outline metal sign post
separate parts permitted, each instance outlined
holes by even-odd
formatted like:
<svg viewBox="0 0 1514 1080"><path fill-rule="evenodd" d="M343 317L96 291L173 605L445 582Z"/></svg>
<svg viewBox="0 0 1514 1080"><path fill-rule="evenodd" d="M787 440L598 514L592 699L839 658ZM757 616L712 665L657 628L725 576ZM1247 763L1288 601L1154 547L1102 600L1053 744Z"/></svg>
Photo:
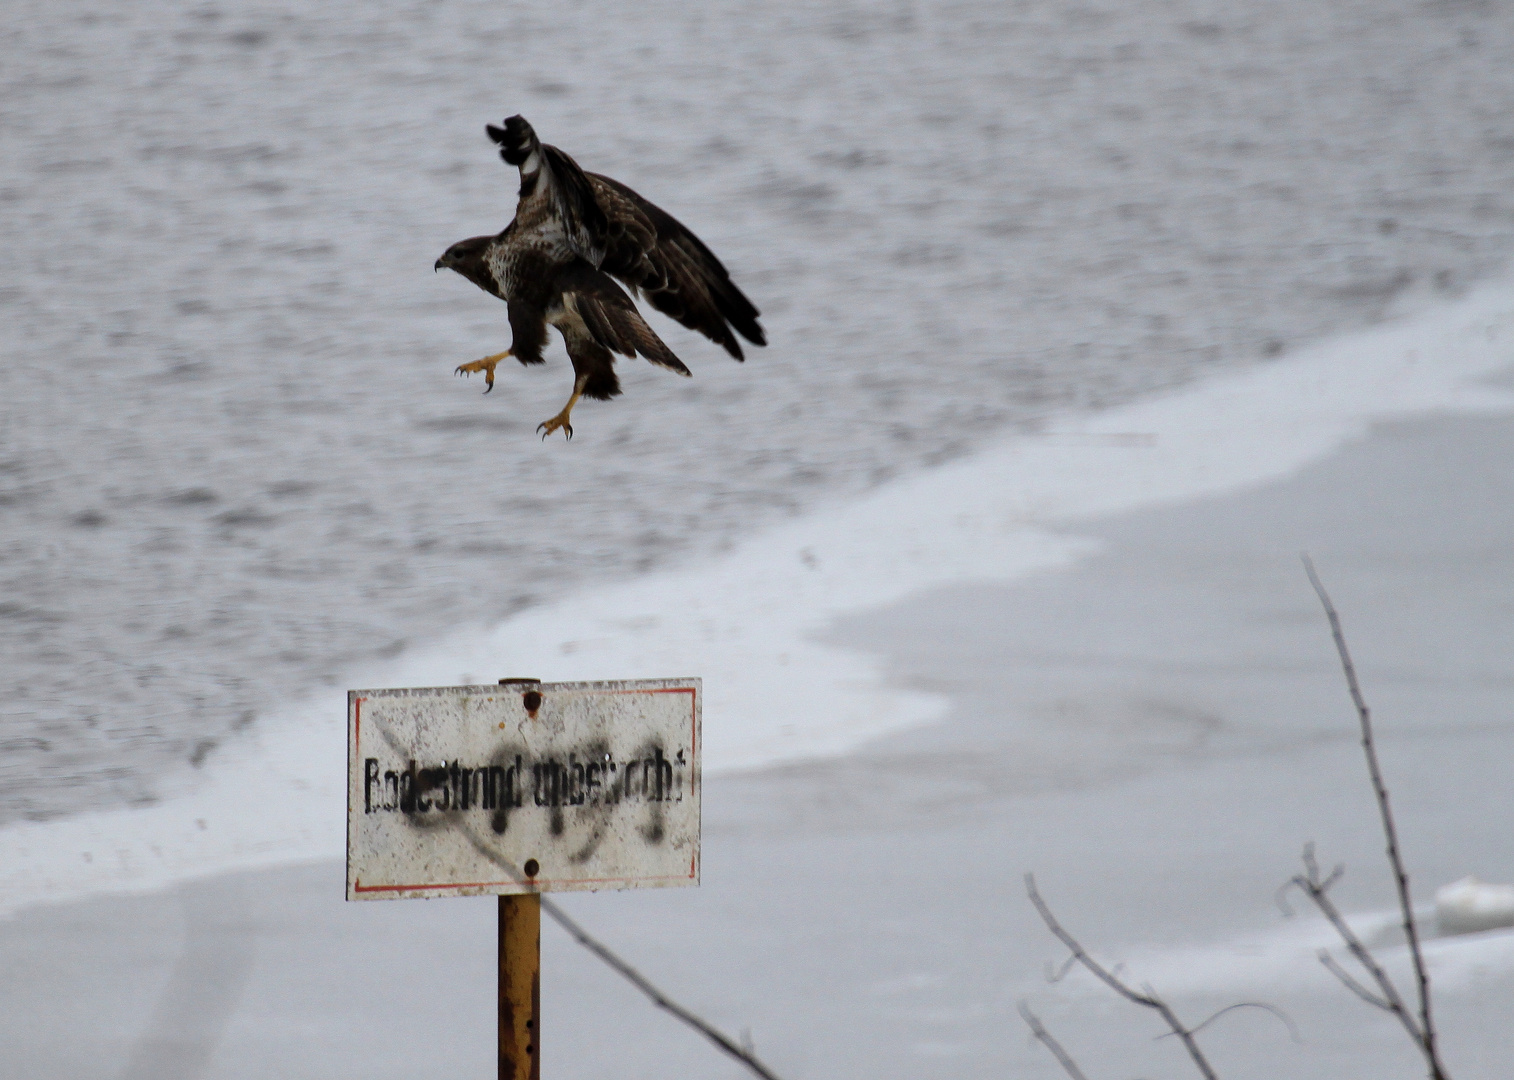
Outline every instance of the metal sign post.
<svg viewBox="0 0 1514 1080"><path fill-rule="evenodd" d="M701 683L697 678L544 684L531 680L502 680L499 685L349 692L348 900L499 894L498 1074L501 1080L540 1080L540 892L698 885L699 880Z"/></svg>
<svg viewBox="0 0 1514 1080"><path fill-rule="evenodd" d="M541 1080L537 1045L540 1035L540 925L541 907L539 893L498 897L499 986L498 991L498 1080Z"/></svg>

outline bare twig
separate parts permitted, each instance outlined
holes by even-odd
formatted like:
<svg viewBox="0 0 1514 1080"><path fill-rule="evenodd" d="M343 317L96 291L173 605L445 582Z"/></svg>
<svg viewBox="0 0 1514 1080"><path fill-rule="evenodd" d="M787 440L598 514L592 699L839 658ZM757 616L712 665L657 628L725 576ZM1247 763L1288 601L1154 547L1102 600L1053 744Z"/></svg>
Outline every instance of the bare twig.
<svg viewBox="0 0 1514 1080"><path fill-rule="evenodd" d="M1018 1011L1029 1027L1034 1037L1045 1045L1056 1058L1064 1070L1074 1080L1088 1080L1074 1060L1031 1011L1025 1002L1021 1000L1018 1004Z"/></svg>
<svg viewBox="0 0 1514 1080"><path fill-rule="evenodd" d="M1264 1002L1241 1002L1224 1007L1191 1029L1192 1034L1196 1035L1218 1019L1235 1010L1246 1008L1252 1008L1264 1010L1274 1016L1283 1023L1295 1043L1302 1043L1303 1040L1293 1020L1280 1008ZM1172 1033L1157 1036L1161 1039L1171 1037Z"/></svg>
<svg viewBox="0 0 1514 1080"><path fill-rule="evenodd" d="M1395 879L1402 918L1417 981L1419 1012L1417 1043L1425 1056L1432 1080L1446 1080L1446 1074L1439 1060L1435 1031L1432 1019L1429 980L1421 948L1410 895L1409 882L1401 857L1388 794L1376 754L1370 712L1362 693L1343 632L1340 618L1308 555L1304 554L1302 558L1309 580L1325 611L1351 697L1359 718L1363 748L1386 839L1386 851ZM1408 1025L1412 1034L1414 1025Z"/></svg>
<svg viewBox="0 0 1514 1080"><path fill-rule="evenodd" d="M1202 1076L1209 1080L1217 1080L1215 1073L1195 1041L1193 1031L1183 1025L1171 1008L1148 985L1142 993L1132 989L1091 958L1076 939L1059 924L1037 890L1033 874L1026 874L1025 879L1028 896L1052 934L1060 940L1083 967L1121 996L1134 1003L1157 1011L1174 1034L1180 1038Z"/></svg>
<svg viewBox="0 0 1514 1080"><path fill-rule="evenodd" d="M1373 993L1365 987L1340 965L1327 949L1320 949L1317 955L1322 964L1346 987L1366 1002L1385 1011L1393 1012L1397 1011L1392 1002ZM1417 1037L1417 1032L1410 1032Z"/></svg>
<svg viewBox="0 0 1514 1080"><path fill-rule="evenodd" d="M1326 950L1320 950L1320 961L1353 994L1396 1016L1420 1050L1425 1049L1425 1041L1407 1005L1385 970L1361 941L1329 895L1329 887L1340 880L1341 869L1338 865L1327 879L1320 880L1319 867L1314 860L1314 844L1304 844L1304 872L1293 877L1287 885L1294 885L1318 907L1350 952L1371 977L1383 994L1381 999L1349 976Z"/></svg>
<svg viewBox="0 0 1514 1080"><path fill-rule="evenodd" d="M1071 956L1058 967L1048 961L1045 966L1045 979L1050 984L1054 984L1063 980L1078 963L1076 956Z"/></svg>
<svg viewBox="0 0 1514 1080"><path fill-rule="evenodd" d="M1381 999L1367 991L1341 969L1328 952L1320 951L1321 962L1358 996L1397 1016L1415 1043L1423 1049L1422 1035L1411 1013L1388 974L1377 962L1347 922L1328 894L1328 890L1342 875L1342 867L1337 867L1325 880L1320 878L1311 844L1306 844L1302 857L1306 872L1293 878L1289 883L1296 886L1309 898L1332 925L1352 955L1371 976L1381 990Z"/></svg>
<svg viewBox="0 0 1514 1080"><path fill-rule="evenodd" d="M763 1080L780 1080L775 1074L757 1058L752 1045L749 1031L744 1031L739 1045L698 1016L674 1001L606 946L591 936L546 895L540 895L541 908L579 943L624 977L650 998L653 1002L699 1032L723 1051L742 1063ZM524 883L528 880L517 866L494 850L474 829L465 826L461 831L475 850L506 872L513 880Z"/></svg>
<svg viewBox="0 0 1514 1080"><path fill-rule="evenodd" d="M632 983L656 1004L699 1032L723 1051L746 1066L752 1072L765 1080L780 1080L773 1072L757 1058L751 1047L749 1034L743 1037L743 1045L736 1043L701 1018L671 999L624 960L591 936L556 904L544 895L540 898L542 909L561 926L579 943Z"/></svg>
<svg viewBox="0 0 1514 1080"><path fill-rule="evenodd" d="M1328 877L1320 879L1313 843L1305 844L1302 859L1306 874L1296 876L1290 882L1306 894L1336 930L1352 955L1372 977L1382 991L1382 1001L1378 1006L1398 1015L1413 1039L1420 1043L1421 1034L1407 1006L1385 969L1378 963L1347 922L1328 894L1329 889L1343 876L1343 866L1336 866ZM1333 972L1339 972L1339 965L1324 952L1321 962ZM1348 988L1358 993L1357 987L1347 981ZM1374 1000L1376 996L1369 993L1365 1000Z"/></svg>

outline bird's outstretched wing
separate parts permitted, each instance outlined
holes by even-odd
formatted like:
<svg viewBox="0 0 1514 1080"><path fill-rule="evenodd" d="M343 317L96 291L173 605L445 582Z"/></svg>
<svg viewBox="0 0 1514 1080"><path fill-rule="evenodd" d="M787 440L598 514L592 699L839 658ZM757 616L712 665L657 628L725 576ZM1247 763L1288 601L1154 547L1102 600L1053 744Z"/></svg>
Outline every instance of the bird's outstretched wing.
<svg viewBox="0 0 1514 1080"><path fill-rule="evenodd" d="M502 128L486 124L486 133L500 148L500 156L506 163L519 168L522 180L516 215L518 220L531 218L539 203L560 225L567 243L574 253L596 267L603 261L609 224L597 201L594 188L584 172L570 156L553 146L541 144L530 124L518 115L506 119Z"/></svg>
<svg viewBox="0 0 1514 1080"><path fill-rule="evenodd" d="M572 252L640 293L658 310L722 346L737 360L745 359L737 333L756 345L766 345L765 334L758 321L759 311L734 283L724 265L694 233L665 211L613 178L583 171L571 157L554 146L540 143L530 124L518 115L506 119L503 128L486 127L506 163L519 167L522 181L517 221L549 213L558 223Z"/></svg>
<svg viewBox="0 0 1514 1080"><path fill-rule="evenodd" d="M766 345L765 335L758 321L759 311L730 279L729 272L708 247L678 220L619 181L599 174L587 173L598 204L607 221L604 256L599 266L640 292L658 310L722 346L738 361L745 357L733 329L755 345Z"/></svg>

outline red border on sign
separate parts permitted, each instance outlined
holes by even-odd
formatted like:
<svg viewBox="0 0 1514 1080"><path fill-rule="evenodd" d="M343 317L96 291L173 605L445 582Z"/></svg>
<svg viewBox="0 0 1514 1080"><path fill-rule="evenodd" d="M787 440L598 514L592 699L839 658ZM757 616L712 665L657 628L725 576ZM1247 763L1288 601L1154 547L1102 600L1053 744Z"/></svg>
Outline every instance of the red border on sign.
<svg viewBox="0 0 1514 1080"><path fill-rule="evenodd" d="M519 886L565 884L600 884L618 882L680 881L686 878L672 875L659 875L643 877L581 878L548 879L539 877L521 881L509 880L474 882L451 882L427 885L423 884L362 886L359 881L354 881L353 892L373 892L471 888L512 885ZM691 880L694 876L694 860L691 856L691 871L686 877Z"/></svg>

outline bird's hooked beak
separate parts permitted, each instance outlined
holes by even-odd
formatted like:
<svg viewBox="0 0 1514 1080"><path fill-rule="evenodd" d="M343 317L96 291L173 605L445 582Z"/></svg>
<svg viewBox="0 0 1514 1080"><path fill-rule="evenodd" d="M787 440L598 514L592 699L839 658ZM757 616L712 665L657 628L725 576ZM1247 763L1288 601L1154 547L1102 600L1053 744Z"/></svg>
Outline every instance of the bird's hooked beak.
<svg viewBox="0 0 1514 1080"><path fill-rule="evenodd" d="M437 260L434 265L434 272L439 271L443 267L444 263L444 257Z"/></svg>

